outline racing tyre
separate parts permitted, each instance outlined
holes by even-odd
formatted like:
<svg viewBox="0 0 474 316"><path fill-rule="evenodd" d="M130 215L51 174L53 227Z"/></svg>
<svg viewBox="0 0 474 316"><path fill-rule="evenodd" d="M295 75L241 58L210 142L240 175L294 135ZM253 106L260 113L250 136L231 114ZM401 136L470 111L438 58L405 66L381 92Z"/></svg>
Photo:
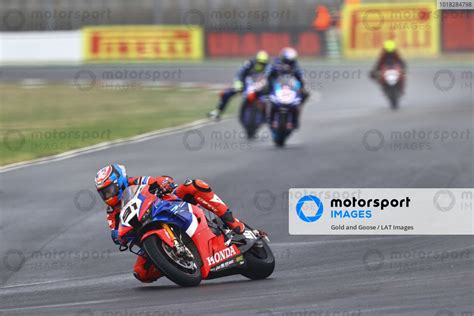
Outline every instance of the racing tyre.
<svg viewBox="0 0 474 316"><path fill-rule="evenodd" d="M247 118L245 129L246 127L247 138L250 139L254 139L257 131L257 112L258 110L255 105L250 105L245 109L246 113L245 117Z"/></svg>
<svg viewBox="0 0 474 316"><path fill-rule="evenodd" d="M155 235L151 235L143 241L143 247L157 268L169 279L180 286L187 287L196 286L200 284L202 278L200 269L201 265L199 253L191 238L187 234L183 233L180 236L184 244L192 254L195 260L186 260L177 255L175 249L168 246Z"/></svg>
<svg viewBox="0 0 474 316"><path fill-rule="evenodd" d="M279 115L278 126L275 132L274 137L274 141L277 147L284 147L285 145L286 140L288 132L286 127L287 125L287 114L285 113L280 113Z"/></svg>
<svg viewBox="0 0 474 316"><path fill-rule="evenodd" d="M394 110L398 109L399 103L398 89L396 87L392 87L387 90L387 96L389 100L391 109Z"/></svg>
<svg viewBox="0 0 474 316"><path fill-rule="evenodd" d="M260 240L258 244L257 244L245 253L244 252L244 257L246 264L246 268L241 274L246 277L250 279L255 280L264 279L268 277L273 273L275 265L275 259L273 254L269 246L266 241Z"/></svg>

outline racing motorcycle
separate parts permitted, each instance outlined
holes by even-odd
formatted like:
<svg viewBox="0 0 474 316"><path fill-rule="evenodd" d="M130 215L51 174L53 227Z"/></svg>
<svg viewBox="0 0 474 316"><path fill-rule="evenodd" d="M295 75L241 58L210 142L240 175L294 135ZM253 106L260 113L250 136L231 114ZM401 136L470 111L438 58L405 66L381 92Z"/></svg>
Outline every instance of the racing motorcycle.
<svg viewBox="0 0 474 316"><path fill-rule="evenodd" d="M384 93L388 98L392 109L397 109L399 105L399 100L401 96L401 90L402 80L404 80L402 68L400 64L383 65L378 75L378 78L381 85Z"/></svg>
<svg viewBox="0 0 474 316"><path fill-rule="evenodd" d="M271 104L270 126L272 133L272 137L275 144L279 147L284 146L287 139L295 128L294 123L294 116L297 115L298 108L302 101L302 97L299 91L301 90L301 83L293 76L288 74L281 76L275 80L269 97Z"/></svg>
<svg viewBox="0 0 474 316"><path fill-rule="evenodd" d="M119 238L121 242L120 251L128 250L137 255L147 255L156 267L165 276L173 282L183 287L196 286L204 279L212 279L236 274L240 274L254 280L266 278L271 275L274 269L275 261L273 254L268 244L269 240L266 233L246 225L246 229L242 235L236 234L225 225L222 220L209 211L183 201L172 194L159 197L153 193L158 189L153 185L128 186L123 195L120 215Z"/></svg>
<svg viewBox="0 0 474 316"><path fill-rule="evenodd" d="M248 139L254 138L260 126L265 122L266 114L266 102L262 93L267 84L267 80L263 74L256 74L246 78L245 90L243 92L243 101L240 112L240 121L246 131Z"/></svg>

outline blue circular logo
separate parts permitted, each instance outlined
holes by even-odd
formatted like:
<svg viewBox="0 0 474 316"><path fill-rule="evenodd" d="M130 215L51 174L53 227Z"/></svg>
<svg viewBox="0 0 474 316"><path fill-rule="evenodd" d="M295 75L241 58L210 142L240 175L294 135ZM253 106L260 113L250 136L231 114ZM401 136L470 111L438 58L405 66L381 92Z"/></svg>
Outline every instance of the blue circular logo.
<svg viewBox="0 0 474 316"><path fill-rule="evenodd" d="M304 196L298 200L296 207L296 212L300 219L306 222L315 222L321 217L323 213L323 205L321 201L318 197L311 195L306 195ZM309 211L307 209L306 213L305 215L305 210L303 208L304 204L308 202L314 203L314 205L318 208L316 212L314 213L313 210ZM311 216L306 215L307 213L316 214Z"/></svg>

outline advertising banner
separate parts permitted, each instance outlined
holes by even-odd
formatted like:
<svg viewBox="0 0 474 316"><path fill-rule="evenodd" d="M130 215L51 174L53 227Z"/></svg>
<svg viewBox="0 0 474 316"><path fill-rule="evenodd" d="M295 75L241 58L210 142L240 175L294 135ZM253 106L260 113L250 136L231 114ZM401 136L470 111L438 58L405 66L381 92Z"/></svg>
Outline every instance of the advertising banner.
<svg viewBox="0 0 474 316"><path fill-rule="evenodd" d="M277 55L282 48L289 46L294 47L298 52L300 56L317 56L321 54L321 41L319 33L315 31L302 30L300 31L274 31L270 32L264 31L240 32L224 31L208 31L206 35L206 49L208 57L247 57L253 55L259 50L265 50L272 55Z"/></svg>
<svg viewBox="0 0 474 316"><path fill-rule="evenodd" d="M155 25L151 26L119 26L87 27L82 30L83 42L83 56L85 61L154 60L197 60L203 58L203 32L201 28L197 26L174 26Z"/></svg>
<svg viewBox="0 0 474 316"><path fill-rule="evenodd" d="M405 56L414 57L435 57L439 51L439 14L434 3L414 3L375 3L356 5L346 5L343 10L342 30L344 55L349 58L368 57L375 57L380 51L383 46L383 42L388 39L394 39L397 43L401 53Z"/></svg>
<svg viewBox="0 0 474 316"><path fill-rule="evenodd" d="M474 10L453 11L449 10L442 12L442 45L443 51L451 52L462 51L474 51Z"/></svg>

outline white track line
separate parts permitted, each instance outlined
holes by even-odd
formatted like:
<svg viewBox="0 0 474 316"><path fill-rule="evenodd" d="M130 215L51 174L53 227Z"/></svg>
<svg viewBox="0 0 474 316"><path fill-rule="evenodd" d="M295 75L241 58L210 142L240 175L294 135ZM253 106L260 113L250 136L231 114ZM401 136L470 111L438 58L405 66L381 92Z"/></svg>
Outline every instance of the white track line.
<svg viewBox="0 0 474 316"><path fill-rule="evenodd" d="M81 306L87 306L91 305L96 304L110 303L117 302L124 299L107 299L103 300L98 300L88 301L76 302L60 303L56 304L38 305L34 306L20 307L5 309L0 309L0 312L15 312L29 310L34 310L38 309L51 308ZM93 312L89 309L85 309L84 311L89 311ZM86 315L88 314L83 314Z"/></svg>
<svg viewBox="0 0 474 316"><path fill-rule="evenodd" d="M55 155L33 160L11 164L0 167L0 173L3 173L22 168L63 160L89 153L95 152L109 148L127 144L136 143L151 139L157 138L178 133L216 123L207 119L202 119L193 122L174 127L157 130L142 134L127 138L122 138L89 146L74 150L69 151ZM228 120L225 119L220 121L222 122Z"/></svg>
<svg viewBox="0 0 474 316"><path fill-rule="evenodd" d="M118 139L89 146L42 158L10 164L0 167L0 173L3 173L14 170L31 166L43 164L55 161L58 161L101 150L108 148L126 144L134 143L177 133L215 123L206 119L202 119L193 122L174 127L157 130L127 138ZM191 87L199 87L210 90L214 90L226 86L219 84L212 84L189 82L180 83L164 82L159 83L164 86L175 87L185 89ZM36 85L39 83L46 83L46 81L37 79L25 79L20 83L26 87L32 83Z"/></svg>

